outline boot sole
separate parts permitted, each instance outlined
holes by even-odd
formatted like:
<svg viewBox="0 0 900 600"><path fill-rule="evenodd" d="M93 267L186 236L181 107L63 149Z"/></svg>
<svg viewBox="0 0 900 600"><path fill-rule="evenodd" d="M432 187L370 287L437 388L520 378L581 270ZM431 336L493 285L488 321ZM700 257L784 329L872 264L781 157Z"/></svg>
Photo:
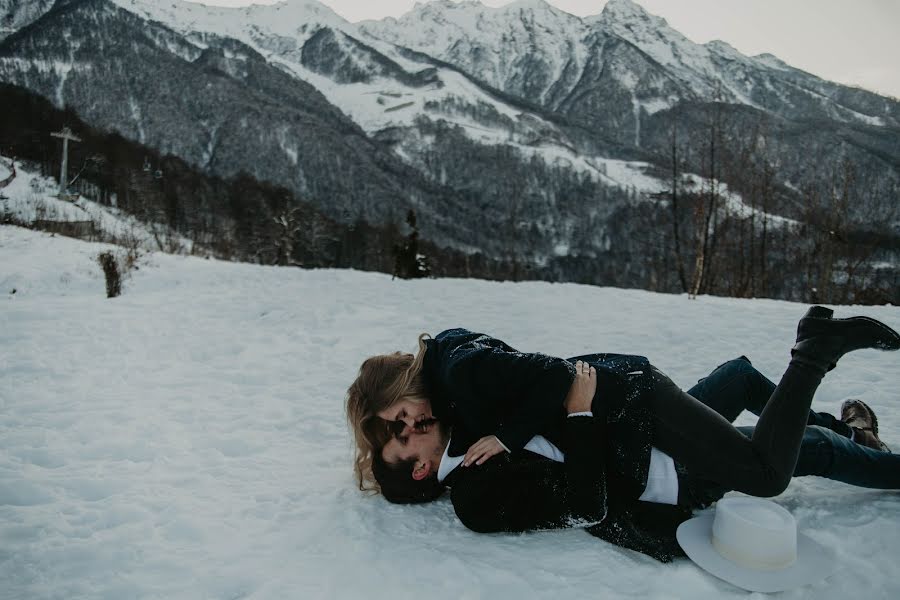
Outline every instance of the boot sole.
<svg viewBox="0 0 900 600"><path fill-rule="evenodd" d="M894 351L900 349L900 335L890 327L879 321L868 317L860 316L853 319L863 320L875 324L890 337L893 341L877 342L876 344L879 349L886 351Z"/></svg>

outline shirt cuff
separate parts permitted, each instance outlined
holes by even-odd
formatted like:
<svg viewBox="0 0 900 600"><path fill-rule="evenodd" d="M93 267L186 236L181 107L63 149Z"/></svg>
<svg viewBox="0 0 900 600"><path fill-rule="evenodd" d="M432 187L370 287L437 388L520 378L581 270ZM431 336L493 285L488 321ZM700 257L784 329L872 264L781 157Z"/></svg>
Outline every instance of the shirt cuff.
<svg viewBox="0 0 900 600"><path fill-rule="evenodd" d="M508 454L512 454L511 453L508 447L496 436L494 436L497 441L504 449Z"/></svg>
<svg viewBox="0 0 900 600"><path fill-rule="evenodd" d="M592 411L583 411L581 412L571 413L567 415L567 418L583 416L592 417L593 415Z"/></svg>

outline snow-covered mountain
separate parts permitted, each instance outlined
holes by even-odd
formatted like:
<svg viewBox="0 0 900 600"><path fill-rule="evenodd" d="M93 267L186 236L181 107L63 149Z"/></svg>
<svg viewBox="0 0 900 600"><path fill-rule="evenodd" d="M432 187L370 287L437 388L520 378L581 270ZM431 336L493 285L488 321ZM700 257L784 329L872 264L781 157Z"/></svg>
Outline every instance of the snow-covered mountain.
<svg viewBox="0 0 900 600"><path fill-rule="evenodd" d="M657 192L662 184L647 173L651 165L630 155L611 156L588 151L579 138L511 97L501 97L456 68L359 34L353 26L315 2L288 2L272 6L232 9L214 8L183 2L159 3L142 0L86 0L48 17L39 29L9 41L0 52L0 73L4 79L37 90L59 105L72 104L97 126L114 128L139 141L177 155L216 174L231 176L245 170L308 195L333 217L347 222L361 216L381 222L396 218L403 203L417 207L428 238L474 250L489 251L496 239L478 231L479 212L460 208L457 191L442 192L443 202L429 200L435 190L409 188L388 199L372 184L391 176L380 167L370 171L359 154L368 144L354 144L349 159L342 141L348 126L321 101L325 99L366 131L391 147L394 156L424 173L435 185L455 188L472 179L471 169L483 169L484 157L465 154L455 173L433 158L437 137L453 152L463 140L481 148L510 147L514 162L541 161L543 169L568 171L573 182L586 175L599 186L613 186L623 193ZM547 220L544 234L553 238L537 242L544 257L559 245L555 230L566 231L566 215ZM319 136L310 138L287 113L299 111L318 121ZM332 160L362 175L351 178L324 165ZM265 162L246 163L247 152L268 157ZM125 35L138 41L126 47L112 41ZM491 210L502 216L508 207L494 201ZM536 211L547 198L536 195L531 201ZM401 183L394 180L383 183L383 190ZM336 179L325 186L322 177ZM405 185L416 184L407 175Z"/></svg>
<svg viewBox="0 0 900 600"><path fill-rule="evenodd" d="M401 18L361 23L360 29L371 36L405 46L452 63L481 80L514 95L533 100L550 109L584 114L596 109L595 104L579 102L578 97L600 92L595 84L599 81L621 88L621 95L631 96L642 111L651 114L685 100L720 101L747 105L787 116L827 116L841 121L897 126L900 122L900 109L895 102L886 102L875 94L860 91L855 93L790 67L772 56L746 57L724 42L694 43L631 0L609 0L600 15L581 19L554 8L543 0L521 0L496 9L477 2L438 1L420 4ZM613 71L612 77L602 80L597 77L605 68ZM632 45L638 54L619 47L622 39ZM604 105L611 94L605 91Z"/></svg>
<svg viewBox="0 0 900 600"><path fill-rule="evenodd" d="M791 67L776 57L766 54L748 58L725 42L717 40L704 44L696 44L668 25L665 20L649 13L632 0L610 0L600 16L587 18L586 22L594 29L611 33L631 42L702 98L747 105L791 118L813 118L824 116L840 121L882 126L900 124L900 108L896 102L887 102L876 94L832 83Z"/></svg>
<svg viewBox="0 0 900 600"><path fill-rule="evenodd" d="M477 2L453 2L449 0L439 0L434 2L416 4L415 9L398 19L388 17L381 21L362 22L359 27L365 34L422 52L453 64L492 86L545 106L554 106L554 99L565 97L575 86L588 61L589 49L584 41L590 30L583 21L540 0L520 0L498 8L487 7Z"/></svg>
<svg viewBox="0 0 900 600"><path fill-rule="evenodd" d="M472 79L468 71L439 64L429 56L415 55L372 35L343 19L318 2L306 0L290 0L269 6L252 6L248 8L218 8L184 2L160 3L148 0L114 0L117 4L138 14L164 23L190 40L197 40L208 34L240 40L323 93L328 99L370 134L389 131L398 154L415 163L423 147L429 144L414 124L421 118L440 120L460 128L473 140L486 144L508 143L525 148L529 156L537 155L553 166L562 159L614 185L631 186L644 167L625 168L618 180L581 159L579 144L543 115L510 98L502 98ZM579 20L554 9L552 14L572 23Z"/></svg>
<svg viewBox="0 0 900 600"><path fill-rule="evenodd" d="M629 221L631 212L666 210L636 204L648 197L662 198L671 186L672 132L682 129L679 170L694 189L723 189L722 217L757 214L744 197L755 189L738 167L726 172L708 165L702 147L712 113L722 122L721 136L747 144L765 136L758 162L777 170L764 213L802 220L801 189L829 179L821 170L849 161L862 166L856 178L869 192L862 201L873 207L900 188L900 102L820 80L768 56L746 58L722 42L696 45L630 0L611 0L600 15L580 20L539 0L524 0L499 8L443 0L419 5L402 18L353 25L314 0L288 0L275 5L229 9L173 0L61 0L48 12L49 3L6 1L8 37L0 43L0 80L43 94L59 107L70 106L90 125L110 130L181 158L215 176L232 177L244 172L294 191L338 222L399 223L410 207L418 213L424 238L447 247L544 268L570 255L599 256L640 253L639 225ZM567 279L576 267L558 267ZM889 210L870 214L890 219Z"/></svg>
<svg viewBox="0 0 900 600"><path fill-rule="evenodd" d="M31 26L7 38L0 46L0 79L33 90L61 106L71 105L85 121L98 128L117 131L134 140L182 158L212 174L229 178L245 171L263 180L288 187L328 208L329 213L346 221L362 218L381 223L395 213L405 213L411 199L400 191L412 192L425 201L421 212L446 204L427 199L434 194L411 169L377 143L311 85L234 37L224 37L202 30L187 35L104 0L81 0L60 5Z"/></svg>
<svg viewBox="0 0 900 600"><path fill-rule="evenodd" d="M884 99L871 105L846 101L863 95L798 72L770 57L746 58L721 41L698 46L630 0L611 0L599 16L580 19L539 0L521 0L497 9L476 2L439 1L419 4L403 18L351 24L315 0L289 0L270 6L223 8L181 1L113 0L117 5L145 19L161 23L181 36L181 42L165 41L157 45L192 63L207 48L209 37L239 40L294 76L310 84L371 135L390 130L396 154L415 165L430 140L414 124L420 119L439 120L461 128L474 141L484 144L510 143L554 166L562 155L570 166L599 178L601 172L588 166L609 158L635 158L590 147L579 134L559 128L558 117L585 126L618 145L652 148L652 135L646 134L650 117L679 103L720 100L789 117L799 114L809 118L821 114L840 120L873 125L896 124L900 108ZM58 79L54 101L60 106L67 102L65 81L72 66L58 59L40 63ZM12 72L5 78L21 82L29 60L21 57L0 67ZM35 16L46 10L45 2L12 3L20 15ZM132 128L146 138L139 98L128 101L138 107ZM631 185L633 177L618 181L605 177L610 184ZM804 86L784 78L802 78Z"/></svg>

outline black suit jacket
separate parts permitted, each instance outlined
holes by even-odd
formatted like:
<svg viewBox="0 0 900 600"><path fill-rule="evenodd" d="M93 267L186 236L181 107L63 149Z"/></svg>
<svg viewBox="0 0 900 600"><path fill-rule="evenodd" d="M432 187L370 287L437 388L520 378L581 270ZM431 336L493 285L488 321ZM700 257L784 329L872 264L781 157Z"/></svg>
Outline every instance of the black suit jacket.
<svg viewBox="0 0 900 600"><path fill-rule="evenodd" d="M457 515L466 527L482 533L527 531L584 526L589 533L614 544L644 553L665 563L684 554L674 537L677 526L691 516L690 508L650 503L627 498L617 491L617 475L603 468L609 453L602 421L585 416L568 418L564 427L568 445L565 463L560 463L525 450L516 455L505 454L493 457L481 466L456 467L443 482L450 486L451 500Z"/></svg>

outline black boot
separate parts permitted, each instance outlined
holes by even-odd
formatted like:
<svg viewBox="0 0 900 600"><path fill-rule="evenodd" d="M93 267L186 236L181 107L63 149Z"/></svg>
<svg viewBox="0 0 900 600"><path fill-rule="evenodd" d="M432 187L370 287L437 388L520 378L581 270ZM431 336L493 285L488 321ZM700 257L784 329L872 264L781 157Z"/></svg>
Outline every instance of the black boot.
<svg viewBox="0 0 900 600"><path fill-rule="evenodd" d="M833 310L814 305L799 322L796 344L792 350L794 361L819 369L823 372L833 369L838 359L846 353L856 350L870 348L889 351L900 349L900 334L879 321L866 317L855 317L844 319L832 319Z"/></svg>

